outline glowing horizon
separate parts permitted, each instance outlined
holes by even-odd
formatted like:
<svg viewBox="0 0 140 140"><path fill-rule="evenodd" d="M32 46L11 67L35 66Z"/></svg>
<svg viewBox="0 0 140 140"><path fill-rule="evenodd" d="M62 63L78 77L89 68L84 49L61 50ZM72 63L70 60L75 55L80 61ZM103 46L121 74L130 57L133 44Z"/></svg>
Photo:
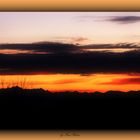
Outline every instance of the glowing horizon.
<svg viewBox="0 0 140 140"><path fill-rule="evenodd" d="M1 76L0 79L0 88L2 88L2 80L3 82L3 88L11 87L15 86L19 86L25 88L42 88L46 90L57 92L62 91L70 91L89 92L93 92L97 91L104 92L111 90L126 91L132 90L132 86L133 88L133 90L140 90L139 86L140 82L140 76L125 74L95 74L87 75L71 74L51 74L47 75L9 75ZM136 83L135 81L134 83L133 79L137 79Z"/></svg>

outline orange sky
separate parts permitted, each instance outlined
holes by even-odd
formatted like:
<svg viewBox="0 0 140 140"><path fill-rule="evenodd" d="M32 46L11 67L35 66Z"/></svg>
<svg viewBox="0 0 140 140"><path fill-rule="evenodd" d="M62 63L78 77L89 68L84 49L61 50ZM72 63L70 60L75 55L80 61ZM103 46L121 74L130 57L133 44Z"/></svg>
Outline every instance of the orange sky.
<svg viewBox="0 0 140 140"><path fill-rule="evenodd" d="M20 76L14 75L8 76L1 76L0 78L0 85L2 88L2 83L1 81L3 81L3 87L11 86L15 86L17 85L22 86L25 88L41 88L46 89L52 91L79 91L83 92L84 91L91 92L96 91L100 91L104 92L110 90L115 90L128 91L133 89L134 90L138 90L140 89L139 85L140 83L139 76L133 76L125 74L94 74L88 75L68 74L52 74L50 75L24 75ZM25 85L24 83L25 80Z"/></svg>

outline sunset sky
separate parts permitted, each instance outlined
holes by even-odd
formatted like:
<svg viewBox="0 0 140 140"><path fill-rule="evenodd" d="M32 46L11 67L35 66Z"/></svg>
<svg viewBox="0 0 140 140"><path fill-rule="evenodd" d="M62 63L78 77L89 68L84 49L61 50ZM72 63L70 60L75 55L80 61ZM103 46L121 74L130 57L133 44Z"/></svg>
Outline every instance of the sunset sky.
<svg viewBox="0 0 140 140"><path fill-rule="evenodd" d="M86 92L100 91L104 92L110 90L119 90L123 91L136 90L140 90L140 16L140 12L0 12L0 86L3 87L12 86L26 79L26 88L43 88L52 91L88 91ZM5 83L2 85L2 80Z"/></svg>
<svg viewBox="0 0 140 140"><path fill-rule="evenodd" d="M135 42L139 42L140 35L140 27L139 29L140 23L140 12L0 12L0 32L1 30L0 39L0 43L27 43L31 42L51 40L72 42L79 38L84 38L80 43L94 43L106 43Z"/></svg>

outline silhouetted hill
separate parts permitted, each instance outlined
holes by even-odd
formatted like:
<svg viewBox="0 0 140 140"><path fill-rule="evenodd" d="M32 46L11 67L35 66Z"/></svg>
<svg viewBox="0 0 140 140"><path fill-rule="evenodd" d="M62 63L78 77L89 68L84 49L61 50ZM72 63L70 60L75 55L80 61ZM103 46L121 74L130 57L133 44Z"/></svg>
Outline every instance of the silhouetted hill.
<svg viewBox="0 0 140 140"><path fill-rule="evenodd" d="M50 94L54 94L55 96L59 95L59 96L63 95L66 96L80 96L80 97L85 95L86 96L101 96L103 97L108 96L106 97L111 96L131 96L135 95L140 96L140 90L136 91L132 91L134 90L126 92L120 91L113 91L111 90L103 93L103 92L96 91L94 92L84 92L72 91L56 92L52 92L47 90L41 89L43 88L31 89L24 89L18 86L14 86L16 87L6 88L0 89L0 93L3 94L3 93L5 94L9 94L9 93L14 95L15 94L35 94L33 95L37 94L35 95L39 94L38 95Z"/></svg>
<svg viewBox="0 0 140 140"><path fill-rule="evenodd" d="M65 92L55 93L41 89L23 89L19 87L11 87L13 88L0 89L0 129L44 129L88 129L96 130L99 129L130 129L140 129L140 117L139 113L140 101L140 91L130 91L126 92L116 91L109 91L105 93L97 92L90 93L69 92Z"/></svg>

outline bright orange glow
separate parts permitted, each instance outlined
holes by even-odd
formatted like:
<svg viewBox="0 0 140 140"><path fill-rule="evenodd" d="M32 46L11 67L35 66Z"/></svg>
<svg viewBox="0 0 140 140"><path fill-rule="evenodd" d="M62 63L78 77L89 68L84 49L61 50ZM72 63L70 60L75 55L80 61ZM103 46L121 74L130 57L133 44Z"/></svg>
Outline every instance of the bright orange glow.
<svg viewBox="0 0 140 140"><path fill-rule="evenodd" d="M25 50L16 50L6 49L2 49L4 50L0 50L0 54L13 54L26 53L31 53L31 51Z"/></svg>
<svg viewBox="0 0 140 140"><path fill-rule="evenodd" d="M7 87L15 86L17 85L26 88L41 88L52 91L78 91L83 92L85 91L90 92L99 91L104 92L110 90L118 90L123 91L136 90L140 90L140 88L138 78L140 77L136 76L132 76L127 74L95 74L87 75L69 74L52 74L48 75L24 75L20 76L14 75L1 76L0 79L0 87L6 88ZM136 82L134 81L136 78ZM117 83L116 81L118 81L118 85ZM133 78L132 79L132 80L129 79Z"/></svg>
<svg viewBox="0 0 140 140"><path fill-rule="evenodd" d="M137 49L133 48L135 49L130 48L132 49L128 48L129 49L122 48L124 49L119 48L121 49L115 48L117 49L83 49L84 51L95 52L96 51L97 52L101 52L105 51L117 53L121 53L129 51L133 51Z"/></svg>

